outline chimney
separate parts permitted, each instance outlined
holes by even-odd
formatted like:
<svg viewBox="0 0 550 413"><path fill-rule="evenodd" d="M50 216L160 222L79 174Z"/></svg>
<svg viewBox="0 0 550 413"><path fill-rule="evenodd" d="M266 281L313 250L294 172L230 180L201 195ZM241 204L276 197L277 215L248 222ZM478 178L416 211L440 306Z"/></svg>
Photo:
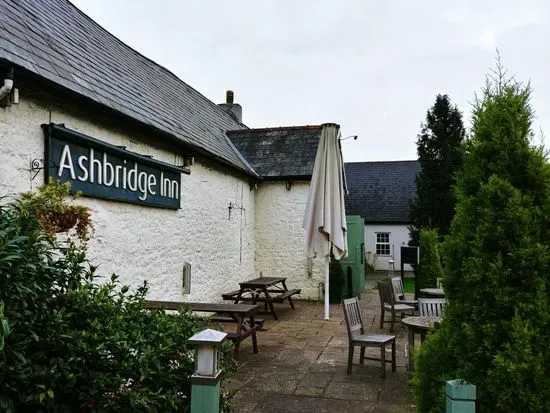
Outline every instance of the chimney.
<svg viewBox="0 0 550 413"><path fill-rule="evenodd" d="M226 90L226 103L218 104L218 106L232 117L237 123L242 123L242 108L240 104L234 103L234 92L231 90Z"/></svg>

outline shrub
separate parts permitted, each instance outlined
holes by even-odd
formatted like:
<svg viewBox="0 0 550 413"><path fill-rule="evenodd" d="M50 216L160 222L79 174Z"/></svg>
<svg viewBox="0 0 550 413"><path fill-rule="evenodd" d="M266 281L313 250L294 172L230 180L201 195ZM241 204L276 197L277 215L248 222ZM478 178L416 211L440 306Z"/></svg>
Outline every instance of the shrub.
<svg viewBox="0 0 550 413"><path fill-rule="evenodd" d="M482 99L476 103L473 116L473 136L468 143L464 169L458 176L456 213L443 249L445 267L444 284L448 302L440 329L430 335L417 354L414 392L419 412L444 412L443 388L445 379L461 378L477 385L477 413L550 412L550 308L548 303L550 264L550 169L543 148L531 146L533 113L530 104L530 89L507 78L499 68L496 78L489 79Z"/></svg>
<svg viewBox="0 0 550 413"><path fill-rule="evenodd" d="M168 315L159 310L145 311L146 284L134 291L119 284L116 276L112 276L109 282L100 284L94 283L96 268L87 262L85 251L73 242L58 243L44 229L41 221L25 198L21 201L0 208L0 412L85 412L188 411L190 404L190 388L189 377L193 370L192 350L187 343L188 338L203 327L202 321L184 310L174 315ZM230 373L235 368L229 344L224 347L223 368ZM224 399L222 405L229 409L230 402Z"/></svg>
<svg viewBox="0 0 550 413"><path fill-rule="evenodd" d="M420 252L420 260L416 274L415 287L417 297L421 288L425 288L436 287L437 282L437 278L441 278L443 273L439 251L439 242L437 229L422 229L420 232L419 242Z"/></svg>

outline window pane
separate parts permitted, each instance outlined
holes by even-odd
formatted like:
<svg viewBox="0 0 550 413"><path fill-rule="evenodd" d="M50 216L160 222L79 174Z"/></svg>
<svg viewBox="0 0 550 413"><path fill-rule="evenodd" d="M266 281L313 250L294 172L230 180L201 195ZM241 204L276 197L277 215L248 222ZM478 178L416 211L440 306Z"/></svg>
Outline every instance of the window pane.
<svg viewBox="0 0 550 413"><path fill-rule="evenodd" d="M376 253L377 255L388 256L390 255L390 233L376 233Z"/></svg>
<svg viewBox="0 0 550 413"><path fill-rule="evenodd" d="M377 244L376 247L376 251L377 255L386 256L390 255L390 245L388 244Z"/></svg>

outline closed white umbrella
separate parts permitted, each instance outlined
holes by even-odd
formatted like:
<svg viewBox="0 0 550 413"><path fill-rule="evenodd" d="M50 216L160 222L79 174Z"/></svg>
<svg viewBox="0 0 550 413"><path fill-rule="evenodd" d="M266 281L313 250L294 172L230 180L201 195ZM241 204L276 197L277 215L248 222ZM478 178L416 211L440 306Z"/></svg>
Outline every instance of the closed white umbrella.
<svg viewBox="0 0 550 413"><path fill-rule="evenodd" d="M307 257L325 256L325 319L329 320L329 261L330 245L332 244L334 257L338 260L347 256L347 231L344 199L345 187L345 179L344 166L339 137L339 126L335 124L323 124L315 161L303 225L306 230L306 238L305 249Z"/></svg>

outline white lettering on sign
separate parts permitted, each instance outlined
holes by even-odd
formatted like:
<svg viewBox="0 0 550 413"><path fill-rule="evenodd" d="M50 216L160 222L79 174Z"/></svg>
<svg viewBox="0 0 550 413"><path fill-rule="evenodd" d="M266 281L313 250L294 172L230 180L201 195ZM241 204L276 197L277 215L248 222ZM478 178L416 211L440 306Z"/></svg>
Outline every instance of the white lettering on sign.
<svg viewBox="0 0 550 413"><path fill-rule="evenodd" d="M60 162L60 164L58 172L58 176L62 176L64 168L68 168L69 170L70 175L71 179L75 179L75 173L74 171L72 159L69 146L65 145L62 152Z"/></svg>
<svg viewBox="0 0 550 413"><path fill-rule="evenodd" d="M123 165L114 165L110 162L106 153L103 153L102 159L97 158L94 149L90 149L88 156L84 155L79 156L76 162L78 164L76 173L73 163L70 146L65 143L61 155L57 174L60 178L66 170L68 171L71 179L77 179L82 182L86 182L95 183L109 187L128 189L133 192L139 193L138 200L145 201L149 195L155 195L159 192L160 196L176 199L179 199L179 181L163 177L165 173L160 173L160 181L158 182L154 174L148 174L147 172L138 170L138 163L134 161L133 165L127 167L127 161L123 159Z"/></svg>

